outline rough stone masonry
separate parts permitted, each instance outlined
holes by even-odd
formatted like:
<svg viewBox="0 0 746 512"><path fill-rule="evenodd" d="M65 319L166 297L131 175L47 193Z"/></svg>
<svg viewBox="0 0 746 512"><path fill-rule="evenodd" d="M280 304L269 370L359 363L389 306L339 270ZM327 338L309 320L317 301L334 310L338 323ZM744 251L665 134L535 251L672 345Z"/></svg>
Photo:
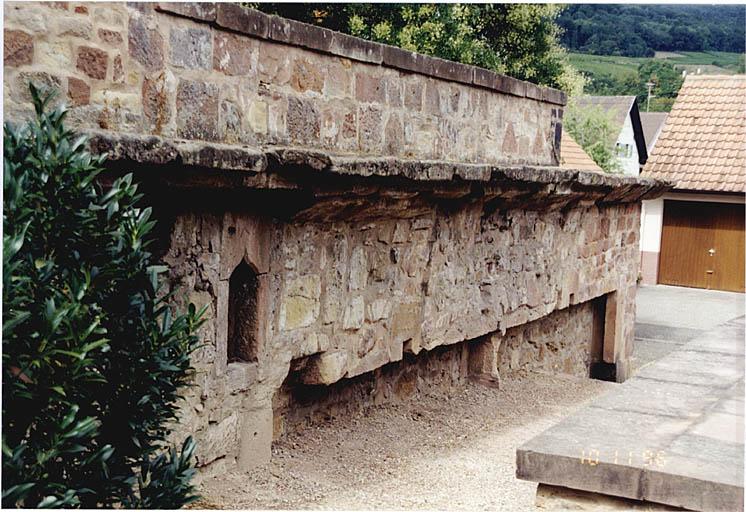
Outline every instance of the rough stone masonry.
<svg viewBox="0 0 746 512"><path fill-rule="evenodd" d="M91 151L109 153L109 176L134 171L159 219L160 235L156 254L171 266L170 282L179 287L177 302L207 305L208 319L201 332L206 345L195 355L195 386L189 390L176 435L195 434L199 444L198 463L205 474L267 462L273 438L318 410L403 396L420 387L471 378L496 385L513 372L534 368L624 380L632 344L640 201L662 195L668 183L561 169L557 166L564 94L477 68L424 56L226 4L80 3L76 2L4 3L5 25L4 105L7 119L19 121L30 115L27 82L56 88L70 108L69 125L91 136Z"/></svg>

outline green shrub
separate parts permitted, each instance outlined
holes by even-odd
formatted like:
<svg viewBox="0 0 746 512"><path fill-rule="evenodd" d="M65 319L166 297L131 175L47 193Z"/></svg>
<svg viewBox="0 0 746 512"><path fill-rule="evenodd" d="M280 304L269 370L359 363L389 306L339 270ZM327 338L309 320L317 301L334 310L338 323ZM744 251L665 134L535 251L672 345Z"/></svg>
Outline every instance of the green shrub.
<svg viewBox="0 0 746 512"><path fill-rule="evenodd" d="M580 107L576 101L572 100L568 102L564 118L564 127L573 138L594 161L600 167L605 171L611 173L620 173L622 169L615 152L616 140L621 127L617 127L613 119L613 114L595 106Z"/></svg>
<svg viewBox="0 0 746 512"><path fill-rule="evenodd" d="M179 393L191 378L190 355L199 343L195 335L201 316L191 304L186 314L174 316L166 302L170 296L159 291L159 274L164 268L151 265L147 234L154 228L150 209L136 206L141 197L130 175L119 178L105 191L94 182L104 159L92 157L85 149L86 140L64 129L65 108L45 111L51 97L30 86L37 118L23 128L4 125L3 358L2 507L109 507L176 508L194 500L192 457L195 443L189 437L178 452L166 444L170 422L176 418Z"/></svg>

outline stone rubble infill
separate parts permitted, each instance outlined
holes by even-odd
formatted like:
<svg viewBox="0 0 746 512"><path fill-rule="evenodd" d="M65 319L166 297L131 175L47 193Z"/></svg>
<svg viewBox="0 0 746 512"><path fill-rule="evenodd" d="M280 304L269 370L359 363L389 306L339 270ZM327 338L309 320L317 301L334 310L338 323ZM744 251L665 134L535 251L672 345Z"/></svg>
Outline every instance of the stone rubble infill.
<svg viewBox="0 0 746 512"><path fill-rule="evenodd" d="M517 449L517 478L558 486L703 511L743 510L744 490L744 316L715 328L654 363L641 368L637 375L614 390Z"/></svg>

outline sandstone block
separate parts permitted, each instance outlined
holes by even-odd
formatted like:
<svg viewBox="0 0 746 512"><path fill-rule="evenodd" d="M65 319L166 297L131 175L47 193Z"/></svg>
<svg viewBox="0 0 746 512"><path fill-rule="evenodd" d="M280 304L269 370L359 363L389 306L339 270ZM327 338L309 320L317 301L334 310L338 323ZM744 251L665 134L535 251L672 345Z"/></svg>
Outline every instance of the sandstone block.
<svg viewBox="0 0 746 512"><path fill-rule="evenodd" d="M403 128L401 123L397 114L392 113L387 121L384 136L384 151L386 155L398 156L402 153L404 138Z"/></svg>
<svg viewBox="0 0 746 512"><path fill-rule="evenodd" d="M357 101L372 103L385 103L385 89L383 81L381 77L364 72L360 72L355 75L355 92Z"/></svg>
<svg viewBox="0 0 746 512"><path fill-rule="evenodd" d="M368 271L368 264L365 249L362 247L356 247L352 252L350 260L350 270L349 289L352 291L364 289L367 285Z"/></svg>
<svg viewBox="0 0 746 512"><path fill-rule="evenodd" d="M239 414L235 412L217 424L209 426L204 434L198 437L196 457L196 463L197 467L204 466L217 459L235 451L238 445L239 435Z"/></svg>
<svg viewBox="0 0 746 512"><path fill-rule="evenodd" d="M214 41L213 68L214 69L230 76L241 76L248 75L256 70L257 64L257 53L256 48L251 39L230 33L222 32L216 32Z"/></svg>
<svg viewBox="0 0 746 512"><path fill-rule="evenodd" d="M248 110L248 123L253 132L260 134L266 134L268 130L268 107L266 102L260 101L252 101Z"/></svg>
<svg viewBox="0 0 746 512"><path fill-rule="evenodd" d="M347 306L344 313L343 320L343 328L346 330L358 330L363 326L365 310L364 299L359 296L354 298L353 298Z"/></svg>
<svg viewBox="0 0 746 512"><path fill-rule="evenodd" d="M393 308L391 334L394 342L401 343L419 336L421 328L422 320L421 304L418 302L402 303Z"/></svg>
<svg viewBox="0 0 746 512"><path fill-rule="evenodd" d="M209 2L159 2L156 8L158 10L172 13L190 18L199 19L205 21L216 21L216 4Z"/></svg>
<svg viewBox="0 0 746 512"><path fill-rule="evenodd" d="M156 76L150 77L146 76L143 80L142 91L142 108L144 117L149 123L149 129L157 134L161 132L164 126L170 121L171 115L171 108L169 98L172 92L168 90L165 73L161 73Z"/></svg>
<svg viewBox="0 0 746 512"><path fill-rule="evenodd" d="M371 322L375 322L384 319L388 318L390 311L390 304L387 300L382 298L378 298L368 304L366 313L367 319Z"/></svg>
<svg viewBox="0 0 746 512"><path fill-rule="evenodd" d="M62 37L69 36L78 37L84 39L90 39L93 30L91 22L85 18L77 17L64 17L57 20L57 37Z"/></svg>
<svg viewBox="0 0 746 512"><path fill-rule="evenodd" d="M238 459L238 465L241 470L246 471L271 461L271 446L273 434L273 418L271 404L266 406L242 413L240 429L240 447Z"/></svg>
<svg viewBox="0 0 746 512"><path fill-rule="evenodd" d="M316 320L319 314L321 289L320 279L318 275L307 275L295 279L287 283L280 307L279 328L282 332L312 325Z"/></svg>
<svg viewBox="0 0 746 512"><path fill-rule="evenodd" d="M17 67L24 65L31 65L34 53L34 45L32 36L20 30L10 30L6 29L4 32L4 66Z"/></svg>
<svg viewBox="0 0 746 512"><path fill-rule="evenodd" d="M173 65L190 69L210 69L212 52L212 41L210 32L206 30L190 28L172 28L170 32L170 44L171 50L170 61Z"/></svg>
<svg viewBox="0 0 746 512"><path fill-rule="evenodd" d="M304 59L296 59L293 66L293 71L290 80L291 87L300 93L308 91L321 92L323 88L324 82L323 70L320 66L318 62L314 63Z"/></svg>
<svg viewBox="0 0 746 512"><path fill-rule="evenodd" d="M301 379L304 384L315 385L321 384L326 385L336 382L343 378L347 370L348 355L345 350L335 350L337 351L326 352L313 357L308 362L302 374Z"/></svg>
<svg viewBox="0 0 746 512"><path fill-rule="evenodd" d="M78 48L76 68L88 76L95 79L105 80L108 66L108 55L105 51L95 48L82 46Z"/></svg>
<svg viewBox="0 0 746 512"><path fill-rule="evenodd" d="M157 29L148 28L143 20L141 15L135 14L129 17L128 36L128 43L129 53L132 58L139 63L148 71L155 71L161 69L164 63L164 59L163 48L164 44L163 37Z"/></svg>
<svg viewBox="0 0 746 512"><path fill-rule="evenodd" d="M216 85L199 81L181 80L178 85L176 99L177 121L177 132L179 137L202 140L216 140L218 131L218 101L219 89Z"/></svg>
<svg viewBox="0 0 746 512"><path fill-rule="evenodd" d="M84 81L74 77L68 77L68 97L72 106L87 105L90 101L90 86Z"/></svg>
<svg viewBox="0 0 746 512"><path fill-rule="evenodd" d="M60 77L44 72L34 72L21 71L16 77L12 93L15 98L21 102L31 102L31 96L29 90L29 83L33 83L36 87L42 91L62 90L63 82ZM59 95L56 100L59 101Z"/></svg>
<svg viewBox="0 0 746 512"><path fill-rule="evenodd" d="M117 31L110 30L102 28L99 28L98 32L98 36L101 41L105 43L117 45L123 43L123 38L121 33Z"/></svg>
<svg viewBox="0 0 746 512"><path fill-rule="evenodd" d="M287 123L288 135L293 142L298 143L311 143L318 142L320 138L320 117L316 106L312 100L290 97L288 100Z"/></svg>
<svg viewBox="0 0 746 512"><path fill-rule="evenodd" d="M366 152L373 152L380 149L382 141L382 134L383 130L382 121L382 109L375 106L359 107L359 144L361 149Z"/></svg>

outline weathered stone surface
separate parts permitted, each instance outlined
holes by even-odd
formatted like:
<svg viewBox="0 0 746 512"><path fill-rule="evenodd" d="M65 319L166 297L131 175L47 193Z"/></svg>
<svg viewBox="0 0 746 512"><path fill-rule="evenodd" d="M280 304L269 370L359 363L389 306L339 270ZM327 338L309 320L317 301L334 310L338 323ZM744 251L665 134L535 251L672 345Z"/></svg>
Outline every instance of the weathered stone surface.
<svg viewBox="0 0 746 512"><path fill-rule="evenodd" d="M150 132L157 134L162 132L164 126L168 124L171 118L171 105L169 100L170 94L167 85L167 81L165 73L161 73L151 77L145 77L143 81L142 90L143 115L150 124Z"/></svg>
<svg viewBox="0 0 746 512"><path fill-rule="evenodd" d="M297 91L301 93L308 91L321 92L324 84L323 69L320 68L318 64L304 59L297 59L294 64L293 68L293 72L290 79L291 86Z"/></svg>
<svg viewBox="0 0 746 512"><path fill-rule="evenodd" d="M365 306L363 297L359 296L353 298L349 303L345 309L342 324L342 329L350 331L355 331L363 327Z"/></svg>
<svg viewBox="0 0 746 512"><path fill-rule="evenodd" d="M317 385L322 384L327 385L338 381L343 377L346 372L346 366L348 358L347 352L342 350L325 352L311 359L307 364L301 375L303 384Z"/></svg>
<svg viewBox="0 0 746 512"><path fill-rule="evenodd" d="M4 32L4 62L6 66L16 67L24 65L31 65L34 52L34 45L32 36L20 30L10 30L6 29Z"/></svg>
<svg viewBox="0 0 746 512"><path fill-rule="evenodd" d="M95 79L102 80L106 78L108 63L108 55L105 51L95 48L82 46L78 48L76 68L88 76Z"/></svg>
<svg viewBox="0 0 746 512"><path fill-rule="evenodd" d="M90 86L84 81L74 77L68 77L68 97L72 106L87 105L90 101Z"/></svg>
<svg viewBox="0 0 746 512"><path fill-rule="evenodd" d="M183 16L188 18L197 19L205 21L215 21L217 14L216 4L207 2L159 2L155 9Z"/></svg>
<svg viewBox="0 0 746 512"><path fill-rule="evenodd" d="M466 379L470 340L507 336L482 374L534 368L574 372L584 364L583 303L617 290L623 301L633 301L640 198L665 192L667 184L557 169L555 136L561 129L561 111L544 88L539 98L526 98L526 83L494 75L489 84L475 86L478 70L416 55L244 9L235 4L165 5L135 4L87 4L90 15L59 11L37 3L8 9L6 28L30 34L34 49L33 68L24 60L12 74L7 112L30 111L25 79L34 78L83 99L90 88L88 103L72 109L76 130L99 126L90 143L93 153L108 152L112 169L131 169L156 190L169 191L152 199L179 206L163 245L172 276L185 291L173 299L184 307L189 299L209 306L209 319L200 331L208 342L193 358L197 369L176 435L191 433L212 452L200 454L200 467L224 468L268 460L274 399L286 385L314 386L314 392L375 402L413 393L439 375L450 383ZM255 271L263 299L257 301L257 348L246 367L228 363L230 277L241 261ZM70 70L59 78L59 69L73 68L82 36L62 35L54 48L46 35L58 33L55 15L79 19L68 28L90 26L86 48L100 43L112 62L103 80ZM361 384L399 368L391 380L379 379L375 397ZM624 350L614 353L622 365L632 332L624 326L619 335ZM398 366L405 354L418 354L415 367ZM114 34L127 32L128 55ZM321 411L321 405L305 404L297 411ZM551 324L563 339L548 339ZM629 306L619 320L631 323ZM317 368L303 377L302 368Z"/></svg>
<svg viewBox="0 0 746 512"><path fill-rule="evenodd" d="M177 121L178 135L183 138L205 140L216 140L218 133L218 102L219 90L216 85L199 81L183 80L178 83L176 99Z"/></svg>
<svg viewBox="0 0 746 512"><path fill-rule="evenodd" d="M373 75L366 73L357 73L355 76L355 84L356 98L358 101L370 103L384 103L385 99L385 90L383 81L380 76Z"/></svg>
<svg viewBox="0 0 746 512"><path fill-rule="evenodd" d="M212 38L209 30L196 29L192 28L172 28L170 32L170 61L173 65L190 69L209 69L212 63Z"/></svg>
<svg viewBox="0 0 746 512"><path fill-rule="evenodd" d="M269 19L270 17L258 11L243 8L237 4L227 3L217 3L216 20L218 25L225 28L250 35L261 37L266 37L269 29Z"/></svg>
<svg viewBox="0 0 746 512"><path fill-rule="evenodd" d="M255 72L257 67L257 52L254 44L250 41L235 34L219 32L215 34L214 40L213 63L213 69L231 76L243 76Z"/></svg>
<svg viewBox="0 0 746 512"><path fill-rule="evenodd" d="M289 136L295 141L302 143L312 143L318 141L320 137L320 120L319 113L311 100L290 97L288 101L287 123Z"/></svg>
<svg viewBox="0 0 746 512"><path fill-rule="evenodd" d="M99 28L98 32L98 36L101 41L106 43L111 44L117 45L123 43L123 38L120 32L102 28Z"/></svg>
<svg viewBox="0 0 746 512"><path fill-rule="evenodd" d="M279 324L280 331L288 331L302 327L306 327L312 325L316 320L319 314L320 308L320 303L321 287L318 275L308 275L289 282L284 292L283 299L280 307Z"/></svg>
<svg viewBox="0 0 746 512"><path fill-rule="evenodd" d="M112 68L112 81L115 83L119 83L123 82L124 78L124 73L122 59L121 55L116 55L113 61Z"/></svg>
<svg viewBox="0 0 746 512"><path fill-rule="evenodd" d="M129 19L128 36L128 41L129 55L143 66L148 71L155 71L161 69L164 64L164 52L163 48L164 44L163 37L157 29L148 28L145 23L142 16L138 15L131 15Z"/></svg>

